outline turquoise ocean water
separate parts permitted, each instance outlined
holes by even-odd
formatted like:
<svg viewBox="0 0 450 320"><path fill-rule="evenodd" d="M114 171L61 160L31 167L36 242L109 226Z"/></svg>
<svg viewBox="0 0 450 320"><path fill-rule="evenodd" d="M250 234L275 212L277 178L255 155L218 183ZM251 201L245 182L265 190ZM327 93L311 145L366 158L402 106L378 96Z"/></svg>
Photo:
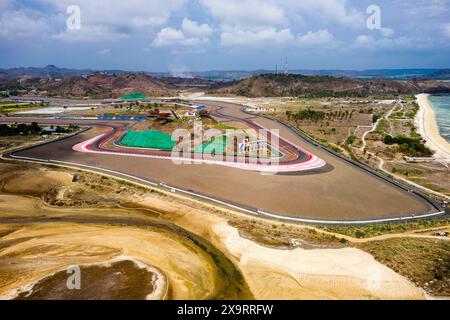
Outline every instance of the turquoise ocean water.
<svg viewBox="0 0 450 320"><path fill-rule="evenodd" d="M437 122L441 136L445 139L450 143L450 95L433 95L428 98L436 115Z"/></svg>

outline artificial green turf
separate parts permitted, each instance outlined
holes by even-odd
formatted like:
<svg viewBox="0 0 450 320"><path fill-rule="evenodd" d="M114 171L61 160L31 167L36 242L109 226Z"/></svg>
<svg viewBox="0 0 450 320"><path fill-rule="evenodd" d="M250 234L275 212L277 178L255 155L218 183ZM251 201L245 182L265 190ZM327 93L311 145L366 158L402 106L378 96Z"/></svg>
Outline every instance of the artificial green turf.
<svg viewBox="0 0 450 320"><path fill-rule="evenodd" d="M144 94L140 93L129 93L131 94L127 94L121 97L122 100L126 100L141 99L145 99L147 98Z"/></svg>
<svg viewBox="0 0 450 320"><path fill-rule="evenodd" d="M145 131L128 131L121 141L121 144L126 146L133 147L150 148L154 149L167 150L172 150L175 144L175 141L172 141L172 136L162 132L158 131L150 130Z"/></svg>
<svg viewBox="0 0 450 320"><path fill-rule="evenodd" d="M201 145L197 145L194 149L196 153L211 154L215 154L220 155L224 154L227 146L227 138L224 136L214 139L213 141L207 142Z"/></svg>

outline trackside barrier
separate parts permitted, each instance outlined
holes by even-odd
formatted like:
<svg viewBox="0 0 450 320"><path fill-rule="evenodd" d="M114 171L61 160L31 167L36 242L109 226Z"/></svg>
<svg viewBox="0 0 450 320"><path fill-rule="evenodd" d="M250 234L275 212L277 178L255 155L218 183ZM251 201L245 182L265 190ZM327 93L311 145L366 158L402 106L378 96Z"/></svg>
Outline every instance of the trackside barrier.
<svg viewBox="0 0 450 320"><path fill-rule="evenodd" d="M279 220L285 220L299 222L316 224L333 225L358 225L380 223L395 222L412 220L431 217L443 214L446 211L441 211L433 213L420 215L413 215L405 217L392 218L378 219L369 220L353 221L345 221L345 222L337 220L320 220L300 218L282 216L264 211L258 209L258 213L262 216L273 218Z"/></svg>
<svg viewBox="0 0 450 320"><path fill-rule="evenodd" d="M10 154L11 158L48 163L53 163L57 164L90 169L95 171L108 173L138 181L152 186L165 188L172 192L179 192L196 198L210 201L251 215L269 218L281 221L316 224L331 225L360 225L376 223L405 221L435 216L446 213L442 211L421 215L413 215L405 217L391 218L378 219L357 221L353 220L321 220L296 217L289 217L261 210L251 210L238 205L194 192L168 185L162 182L156 183L156 182L134 176L117 171L89 165L85 165L72 162L53 160L44 160L35 158L18 156Z"/></svg>

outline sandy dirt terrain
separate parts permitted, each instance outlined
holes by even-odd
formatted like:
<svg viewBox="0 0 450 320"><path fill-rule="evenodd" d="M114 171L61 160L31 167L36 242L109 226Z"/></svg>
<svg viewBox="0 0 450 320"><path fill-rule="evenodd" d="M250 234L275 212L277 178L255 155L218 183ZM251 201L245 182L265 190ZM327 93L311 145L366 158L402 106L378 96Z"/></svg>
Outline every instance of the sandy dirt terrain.
<svg viewBox="0 0 450 320"><path fill-rule="evenodd" d="M358 249L346 248L301 249L289 250L265 247L241 236L237 229L228 224L229 218L239 218L240 214L222 210L213 206L169 197L160 193L136 192L131 188L88 174L59 169L47 169L37 166L22 168L22 181L4 173L20 168L2 164L2 181L14 194L4 191L0 195L0 295L4 298L16 296L18 288L26 289L40 279L75 264L105 263L119 257L132 257L159 270L167 280L166 298L180 299L205 298L309 299L314 298L331 299L344 298L353 299L386 298L423 299L425 294L410 282L374 260L370 255ZM79 205L75 206L49 206L44 200L53 188L70 190L79 187L82 182L93 193L99 192L107 198L98 201L97 207ZM24 184L34 179L47 179L50 190L31 189L31 185L25 190L13 186ZM106 205L106 200L118 195L115 190L119 190L120 199L134 204L126 208ZM104 189L93 188L94 182L101 181ZM25 191L36 196L24 195ZM40 188L38 183L33 188Z"/></svg>
<svg viewBox="0 0 450 320"><path fill-rule="evenodd" d="M372 256L357 249L352 248L334 249L316 249L310 250L298 249L286 251L262 247L249 240L241 238L236 230L225 223L214 225L213 230L220 237L226 248L237 260L251 288L255 290L257 296L262 299L403 299L423 299L423 293L411 283L388 268L375 261Z"/></svg>

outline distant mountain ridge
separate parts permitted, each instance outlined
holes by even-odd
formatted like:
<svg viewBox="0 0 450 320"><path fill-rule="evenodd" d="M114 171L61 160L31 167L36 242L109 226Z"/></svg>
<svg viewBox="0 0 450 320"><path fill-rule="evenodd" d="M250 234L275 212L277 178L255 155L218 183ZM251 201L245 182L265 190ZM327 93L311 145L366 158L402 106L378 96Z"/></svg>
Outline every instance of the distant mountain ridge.
<svg viewBox="0 0 450 320"><path fill-rule="evenodd" d="M155 96L163 96L176 95L179 90L187 90L199 87L209 87L215 83L207 80L166 77L167 78L149 76L143 73L130 73L112 74L100 73L96 73L88 76L68 76L61 79L40 78L39 82L34 85L34 88L41 92L45 91L48 94L53 96L76 97L111 98L117 98L128 93L138 92L150 97Z"/></svg>
<svg viewBox="0 0 450 320"><path fill-rule="evenodd" d="M416 68L414 69L372 69L357 71L359 70L339 70L327 69L321 70L303 69L289 70L289 73L296 74L330 76L360 78L380 78L406 80L416 78L420 78L442 80L450 80L450 69L436 69ZM11 78L34 77L47 77L54 78L70 76L83 76L92 75L99 72L112 75L117 74L136 73L133 71L127 71L118 69L106 70L60 68L53 65L49 65L44 67L22 67L3 69L0 68L0 78L10 77ZM169 72L142 72L149 76L158 77L191 78L200 78L212 81L224 81L239 80L258 75L265 74L272 74L276 73L274 70L266 70L262 69L253 71L237 70L216 70L196 72L195 71L183 73L183 76L175 76ZM282 71L277 73L284 73Z"/></svg>
<svg viewBox="0 0 450 320"><path fill-rule="evenodd" d="M0 69L0 73L8 76L13 78L30 77L55 77L62 76L79 75L87 73L92 73L92 70L83 70L73 69L59 68L53 65L49 65L44 67L23 67L4 69Z"/></svg>
<svg viewBox="0 0 450 320"><path fill-rule="evenodd" d="M406 80L379 78L361 78L344 76L317 75L268 73L254 75L240 80L224 81L216 81L193 77L186 78L174 77L153 76L146 73L106 72L98 72L86 74L89 70L60 69L54 66L48 66L42 69L36 68L12 69L11 73L22 76L13 77L8 72L0 71L0 94L4 96L17 95L30 93L35 95L84 98L117 98L125 94L139 92L149 97L176 96L182 91L199 92L222 95L235 95L253 97L289 96L332 97L384 95L391 95L414 94L423 92L430 93L450 93L450 82L437 81L416 77ZM430 71L429 74L438 77L448 76L448 70ZM403 74L416 74L420 73L409 70ZM46 76L35 76L39 74L46 74Z"/></svg>
<svg viewBox="0 0 450 320"><path fill-rule="evenodd" d="M380 79L361 79L345 77L323 76L309 76L297 74L263 74L240 80L219 84L210 90L209 94L228 95L234 95L250 97L293 96L328 97L364 96L377 95L390 95L415 94L423 92L430 93L450 93L450 83L424 79L415 79L406 81L402 80Z"/></svg>
<svg viewBox="0 0 450 320"><path fill-rule="evenodd" d="M331 70L296 69L294 70L288 70L288 73L293 74L297 74L313 76L325 76L346 77L366 79L381 78L389 79L408 80L416 78L447 80L450 80L450 69L372 69L359 71L357 70ZM205 79L225 81L235 80L239 80L254 76L265 74L283 74L283 71L266 70L244 71L237 71L218 71L192 72L191 75L196 77L200 77Z"/></svg>
<svg viewBox="0 0 450 320"><path fill-rule="evenodd" d="M164 96L175 95L181 90L194 90L198 88L204 88L208 89L217 83L212 81L194 78L156 77L150 76L143 73L119 73L113 74L98 72L88 75L71 75L60 77L23 77L19 79L6 77L4 78L0 77L0 91L7 91L9 95L16 95L28 92L51 96L68 97L117 98L125 94L138 92L150 97L153 96Z"/></svg>

